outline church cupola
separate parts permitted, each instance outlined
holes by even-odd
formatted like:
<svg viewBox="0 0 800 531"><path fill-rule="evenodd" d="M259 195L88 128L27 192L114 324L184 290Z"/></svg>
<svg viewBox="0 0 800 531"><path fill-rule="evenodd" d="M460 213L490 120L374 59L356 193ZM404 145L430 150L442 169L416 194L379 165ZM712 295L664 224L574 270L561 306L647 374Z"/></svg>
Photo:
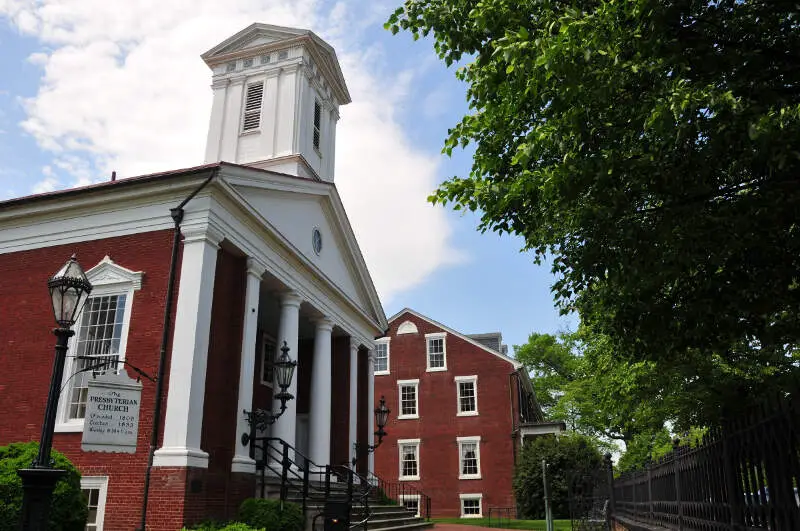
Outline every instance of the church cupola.
<svg viewBox="0 0 800 531"><path fill-rule="evenodd" d="M253 24L205 53L201 56L213 73L213 101L205 157L207 163L226 161L324 181L333 181L336 125L339 115L338 109L351 101L335 52L331 47L311 31L263 24Z"/></svg>

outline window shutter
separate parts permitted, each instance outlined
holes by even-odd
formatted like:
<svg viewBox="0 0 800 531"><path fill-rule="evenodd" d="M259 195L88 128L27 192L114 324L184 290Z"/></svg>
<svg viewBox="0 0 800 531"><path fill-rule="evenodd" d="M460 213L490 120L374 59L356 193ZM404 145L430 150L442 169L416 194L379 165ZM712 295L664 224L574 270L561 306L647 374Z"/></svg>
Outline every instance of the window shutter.
<svg viewBox="0 0 800 531"><path fill-rule="evenodd" d="M321 118L321 106L319 101L315 101L314 110L314 123L313 140L313 144L314 148L319 149L320 147L320 140L321 132L320 134Z"/></svg>
<svg viewBox="0 0 800 531"><path fill-rule="evenodd" d="M263 83L252 84L247 86L246 100L243 118L243 125L242 130L246 131L258 129L260 125L260 118L264 87Z"/></svg>

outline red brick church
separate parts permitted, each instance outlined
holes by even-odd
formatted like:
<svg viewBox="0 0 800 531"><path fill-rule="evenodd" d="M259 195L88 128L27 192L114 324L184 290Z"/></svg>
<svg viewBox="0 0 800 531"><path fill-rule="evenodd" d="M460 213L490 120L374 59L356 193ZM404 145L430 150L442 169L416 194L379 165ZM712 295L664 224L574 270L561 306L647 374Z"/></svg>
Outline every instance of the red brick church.
<svg viewBox="0 0 800 531"><path fill-rule="evenodd" d="M320 464L343 464L356 457L360 472L371 468L370 457L354 455L353 442L373 443L373 340L387 329L387 321L334 182L334 146L339 107L351 101L334 50L311 31L253 24L201 56L212 71L213 101L205 164L0 202L0 397L0 445L39 438L53 362L53 318L46 281L74 253L94 287L71 338L57 417L54 446L80 468L91 507L91 529L130 530L139 526L157 386L163 385L160 435L153 455L147 529L175 531L185 524L207 518L230 518L241 501L256 492L255 462L240 437L250 430L243 411L274 409L272 369L279 346L285 343L298 366L289 390L295 398L268 431ZM144 379L137 442L134 453L85 452L81 448L90 371L82 371L94 360L105 360L135 376L132 366L151 376L157 375L175 229L172 213L182 210L165 375L160 383Z"/></svg>

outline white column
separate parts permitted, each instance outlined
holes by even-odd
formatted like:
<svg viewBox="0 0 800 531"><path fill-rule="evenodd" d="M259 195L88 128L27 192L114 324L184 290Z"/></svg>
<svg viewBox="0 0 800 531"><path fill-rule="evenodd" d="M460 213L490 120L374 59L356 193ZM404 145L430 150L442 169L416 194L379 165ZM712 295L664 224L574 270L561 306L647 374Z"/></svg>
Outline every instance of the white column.
<svg viewBox="0 0 800 531"><path fill-rule="evenodd" d="M359 345L356 339L351 337L350 344L350 373L349 377L350 387L349 427L349 462L352 462L355 455L355 444L357 440L357 426L358 382L358 351Z"/></svg>
<svg viewBox="0 0 800 531"><path fill-rule="evenodd" d="M375 407L374 384L374 349L368 350L368 371L367 380L368 386L367 397L368 433L367 444L371 445L375 444L375 438L374 434L375 430L374 421L375 423L374 411ZM368 471L374 473L374 453L370 452L368 456Z"/></svg>
<svg viewBox="0 0 800 531"><path fill-rule="evenodd" d="M208 454L200 449L211 314L218 246L222 236L210 227L195 229L187 228L183 230L184 242L170 368L169 385L162 447L154 453L154 466L195 467L208 467Z"/></svg>
<svg viewBox="0 0 800 531"><path fill-rule="evenodd" d="M289 357L296 362L298 357L299 308L302 300L298 293L292 291L283 294L281 300L281 312L278 336L277 354L279 357L284 341L289 348ZM296 423L298 370L296 370L291 383L287 391L296 398L287 402L287 409L277 420L272 427L272 436L279 438L294 447L296 446ZM273 400L274 413L278 413L280 409L279 401Z"/></svg>
<svg viewBox="0 0 800 531"><path fill-rule="evenodd" d="M234 440L234 456L232 460L232 472L256 473L255 462L249 455L249 447L241 444L241 438L242 434L251 432L243 412L252 410L253 386L256 361L256 349L260 287L262 277L267 267L250 257L247 262L247 275L245 299L245 310L243 326L242 343L238 392L238 401L236 413L237 419L237 428Z"/></svg>
<svg viewBox="0 0 800 531"><path fill-rule="evenodd" d="M331 340L333 322L325 318L316 322L314 353L311 380L309 427L309 458L319 466L330 464L331 409L332 383L332 363Z"/></svg>

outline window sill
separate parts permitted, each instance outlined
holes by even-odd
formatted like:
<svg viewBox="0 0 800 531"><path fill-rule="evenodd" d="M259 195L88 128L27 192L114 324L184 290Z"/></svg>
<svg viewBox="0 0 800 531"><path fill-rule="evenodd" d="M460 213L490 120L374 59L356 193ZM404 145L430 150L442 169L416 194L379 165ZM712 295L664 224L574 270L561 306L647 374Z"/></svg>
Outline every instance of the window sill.
<svg viewBox="0 0 800 531"><path fill-rule="evenodd" d="M404 420L415 419L419 419L419 415L417 414L415 415L399 415L397 418L397 420Z"/></svg>
<svg viewBox="0 0 800 531"><path fill-rule="evenodd" d="M260 134L261 132L260 128L256 129L254 129L240 132L240 137L245 136Z"/></svg>
<svg viewBox="0 0 800 531"><path fill-rule="evenodd" d="M475 514L465 515L463 514L459 517L464 519L477 518L483 518L482 514Z"/></svg>
<svg viewBox="0 0 800 531"><path fill-rule="evenodd" d="M459 412L458 411L457 416L462 417L477 416L480 414L476 411L471 411L473 412Z"/></svg>
<svg viewBox="0 0 800 531"><path fill-rule="evenodd" d="M478 475L459 475L459 480L478 480L482 479L482 477L479 473Z"/></svg>
<svg viewBox="0 0 800 531"><path fill-rule="evenodd" d="M447 367L433 367L435 368L428 367L426 370L426 372L445 372L447 371Z"/></svg>
<svg viewBox="0 0 800 531"><path fill-rule="evenodd" d="M403 476L399 477L398 481L417 481L421 480L419 475L415 476Z"/></svg>
<svg viewBox="0 0 800 531"><path fill-rule="evenodd" d="M54 429L54 433L75 433L82 432L84 427L84 421L83 420L79 421L75 421L67 423L56 423Z"/></svg>
<svg viewBox="0 0 800 531"><path fill-rule="evenodd" d="M390 373L390 371L386 370L388 371L374 371L373 375L374 374L376 376L389 375Z"/></svg>

